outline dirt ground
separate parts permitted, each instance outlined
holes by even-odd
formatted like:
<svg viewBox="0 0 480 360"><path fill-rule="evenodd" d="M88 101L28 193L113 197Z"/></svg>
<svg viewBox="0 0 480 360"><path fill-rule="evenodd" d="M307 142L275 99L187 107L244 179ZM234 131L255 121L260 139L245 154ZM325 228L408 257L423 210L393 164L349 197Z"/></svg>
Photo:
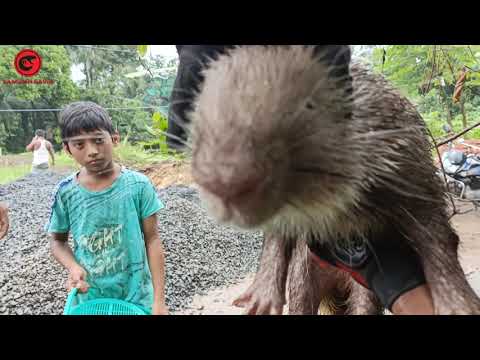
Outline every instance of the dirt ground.
<svg viewBox="0 0 480 360"><path fill-rule="evenodd" d="M141 172L150 178L156 187L167 187L171 185L193 185L193 180L190 174L189 168L189 164L185 162L166 161L166 162L156 164L139 170Z"/></svg>
<svg viewBox="0 0 480 360"><path fill-rule="evenodd" d="M476 211L472 211L466 214L455 215L452 222L459 235L461 240L460 249L460 260L467 276L480 280L479 275L480 275L480 208ZM472 209L470 205L456 203L459 210ZM479 280L476 290L480 295L480 282Z"/></svg>

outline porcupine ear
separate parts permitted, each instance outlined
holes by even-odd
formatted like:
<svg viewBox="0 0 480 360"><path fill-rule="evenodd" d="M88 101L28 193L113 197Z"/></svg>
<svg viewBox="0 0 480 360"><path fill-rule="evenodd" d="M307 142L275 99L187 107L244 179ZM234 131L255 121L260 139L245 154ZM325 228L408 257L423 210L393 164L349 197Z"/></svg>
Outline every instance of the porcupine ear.
<svg viewBox="0 0 480 360"><path fill-rule="evenodd" d="M339 78L348 77L350 73L349 68L351 60L351 53L350 46L346 45L314 45L314 53L318 58L318 59L331 67L331 71L330 72L331 76Z"/></svg>
<svg viewBox="0 0 480 360"><path fill-rule="evenodd" d="M325 63L329 68L329 76L337 81L337 86L344 89L345 98L351 106L351 96L353 92L353 85L352 78L350 74L351 52L350 46L346 45L314 45L314 53L318 58L318 60ZM351 117L351 111L348 110L347 117Z"/></svg>
<svg viewBox="0 0 480 360"><path fill-rule="evenodd" d="M189 135L186 130L190 121L186 114L193 109L192 108L196 92L198 92L203 81L202 70L207 66L210 59L214 59L220 54L225 52L231 45L176 45L179 58L179 63L174 87L170 96L170 102L167 133L186 142ZM167 136L167 143L170 148L177 149L183 148L182 142Z"/></svg>

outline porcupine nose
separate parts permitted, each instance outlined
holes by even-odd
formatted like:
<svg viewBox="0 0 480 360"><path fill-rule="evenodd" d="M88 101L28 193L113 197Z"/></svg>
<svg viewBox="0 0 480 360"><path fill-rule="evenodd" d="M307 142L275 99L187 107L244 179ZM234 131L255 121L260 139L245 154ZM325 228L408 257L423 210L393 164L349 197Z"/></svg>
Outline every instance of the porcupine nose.
<svg viewBox="0 0 480 360"><path fill-rule="evenodd" d="M209 192L217 196L225 202L237 202L242 200L242 198L248 198L257 194L265 180L265 172L252 165L244 166L238 166L238 163L231 163L219 165L217 164L211 173L197 180L197 183Z"/></svg>

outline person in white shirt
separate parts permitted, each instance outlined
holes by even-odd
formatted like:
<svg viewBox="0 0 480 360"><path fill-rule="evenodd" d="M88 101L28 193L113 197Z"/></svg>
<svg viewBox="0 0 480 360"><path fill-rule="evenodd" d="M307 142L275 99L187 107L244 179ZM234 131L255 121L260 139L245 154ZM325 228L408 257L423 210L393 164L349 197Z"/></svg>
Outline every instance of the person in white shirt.
<svg viewBox="0 0 480 360"><path fill-rule="evenodd" d="M49 169L49 155L51 156L52 162L52 167L54 164L54 152L52 144L47 140L45 138L45 131L40 129L35 131L35 136L30 143L26 148L27 151L33 151L32 172L37 173Z"/></svg>

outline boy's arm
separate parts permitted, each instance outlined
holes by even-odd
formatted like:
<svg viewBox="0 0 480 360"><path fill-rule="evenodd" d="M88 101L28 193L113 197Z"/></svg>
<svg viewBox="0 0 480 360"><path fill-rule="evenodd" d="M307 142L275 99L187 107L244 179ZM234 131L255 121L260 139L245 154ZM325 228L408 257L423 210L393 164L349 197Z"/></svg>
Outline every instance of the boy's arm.
<svg viewBox="0 0 480 360"><path fill-rule="evenodd" d="M77 287L82 292L86 292L89 286L86 282L87 272L78 264L68 243L68 232L66 233L51 233L51 237L50 246L52 255L62 266L68 270L69 274L67 285L67 289L70 291L73 287Z"/></svg>
<svg viewBox="0 0 480 360"><path fill-rule="evenodd" d="M0 202L0 239L2 239L7 233L9 228L8 209L7 205L3 203Z"/></svg>
<svg viewBox="0 0 480 360"><path fill-rule="evenodd" d="M51 157L52 161L52 165L56 164L55 163L54 153L52 144L51 143L47 141L46 146L47 149Z"/></svg>
<svg viewBox="0 0 480 360"><path fill-rule="evenodd" d="M156 213L142 220L142 225L150 270L152 277L154 292L154 302L152 310L152 315L166 315L169 313L165 303L165 264L164 249L158 233L157 224L157 217Z"/></svg>

